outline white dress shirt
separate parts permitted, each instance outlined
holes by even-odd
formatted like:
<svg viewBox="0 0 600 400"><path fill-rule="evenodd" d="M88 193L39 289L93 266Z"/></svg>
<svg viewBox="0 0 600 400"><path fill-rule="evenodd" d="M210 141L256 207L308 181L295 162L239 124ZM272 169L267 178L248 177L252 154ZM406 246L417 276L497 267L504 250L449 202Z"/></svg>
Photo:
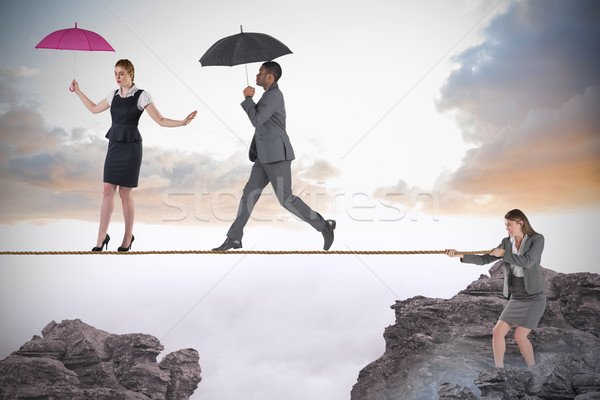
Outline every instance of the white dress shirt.
<svg viewBox="0 0 600 400"><path fill-rule="evenodd" d="M138 99L137 106L140 111L144 110L147 105L153 102L152 96L145 90L140 94L140 96ZM135 95L135 94L139 89L134 84L125 97L126 98L130 97ZM108 102L109 106L110 106L115 95L115 91L113 89L107 96L106 98ZM120 89L117 89L117 95L121 97L121 93Z"/></svg>
<svg viewBox="0 0 600 400"><path fill-rule="evenodd" d="M522 255L522 250L526 241L528 237L526 234L523 239L519 248L518 250L516 247L515 238L511 236L510 240L512 244L512 252L513 254ZM516 277L524 277L524 273L523 268L514 264L511 264L512 275Z"/></svg>

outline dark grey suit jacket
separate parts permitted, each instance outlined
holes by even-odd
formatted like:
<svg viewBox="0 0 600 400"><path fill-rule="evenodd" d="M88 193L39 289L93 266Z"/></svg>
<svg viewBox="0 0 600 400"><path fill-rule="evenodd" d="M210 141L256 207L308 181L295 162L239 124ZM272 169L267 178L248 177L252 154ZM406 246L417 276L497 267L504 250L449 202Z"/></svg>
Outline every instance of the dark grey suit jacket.
<svg viewBox="0 0 600 400"><path fill-rule="evenodd" d="M486 255L464 255L461 262L483 265L502 259L504 263L504 284L503 293L507 298L509 294L508 284L511 273L510 265L513 264L522 267L524 272L524 276L525 288L528 294L534 294L544 291L546 288L545 282L541 272L541 255L543 251L545 240L543 235L539 234L535 234L527 238L524 244L521 252L521 256L512 253L512 244L509 237L504 238L497 248L505 249L505 253L502 258Z"/></svg>
<svg viewBox="0 0 600 400"><path fill-rule="evenodd" d="M247 97L241 104L242 107L248 115L251 122L255 129L255 131L250 150L249 155L251 161L257 160L261 163L269 163L286 160L293 160L295 157L292 146L286 131L286 115L283 95L279 88L277 83L274 83L262 96L256 105L251 97Z"/></svg>

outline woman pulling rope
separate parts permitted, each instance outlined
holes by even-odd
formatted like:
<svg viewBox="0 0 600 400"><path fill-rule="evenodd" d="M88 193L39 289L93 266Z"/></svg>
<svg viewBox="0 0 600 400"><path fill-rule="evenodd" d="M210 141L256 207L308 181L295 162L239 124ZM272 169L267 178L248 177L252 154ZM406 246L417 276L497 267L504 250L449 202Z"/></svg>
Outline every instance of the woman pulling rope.
<svg viewBox="0 0 600 400"><path fill-rule="evenodd" d="M515 209L508 212L505 216L505 225L509 236L503 239L499 246L486 255L460 255L453 249L446 250L446 255L453 257L460 256L461 262L482 265L502 259L504 263L504 284L503 293L509 300L493 330L493 350L496 368L504 368L505 336L514 325L516 327L514 337L528 366L536 365L533 349L528 337L531 330L536 329L546 306L545 282L541 272L541 257L544 247L544 236L538 233L533 229L526 216L521 210Z"/></svg>

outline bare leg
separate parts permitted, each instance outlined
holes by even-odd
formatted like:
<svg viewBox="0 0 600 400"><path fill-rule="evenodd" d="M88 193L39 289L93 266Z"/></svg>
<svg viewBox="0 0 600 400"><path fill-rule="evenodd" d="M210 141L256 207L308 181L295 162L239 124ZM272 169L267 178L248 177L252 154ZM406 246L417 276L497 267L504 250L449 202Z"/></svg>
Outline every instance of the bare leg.
<svg viewBox="0 0 600 400"><path fill-rule="evenodd" d="M131 242L134 219L135 210L134 209L134 203L132 193L132 188L123 187L119 187L119 192L122 203L123 209L123 213L125 225L125 231L121 247L129 247Z"/></svg>
<svg viewBox="0 0 600 400"><path fill-rule="evenodd" d="M532 331L530 329L519 326L515 329L514 337L525 360L528 367L535 366L535 359L532 345L528 338L528 334Z"/></svg>
<svg viewBox="0 0 600 400"><path fill-rule="evenodd" d="M505 338L506 335L513 325L509 324L505 321L499 320L493 330L493 351L495 363L496 368L504 368L504 355L506 347Z"/></svg>
<svg viewBox="0 0 600 400"><path fill-rule="evenodd" d="M97 247L100 247L106 236L108 228L111 218L114 207L114 195L115 195L117 186L109 183L104 183L103 195L103 199L101 208L101 212L100 221L97 240Z"/></svg>

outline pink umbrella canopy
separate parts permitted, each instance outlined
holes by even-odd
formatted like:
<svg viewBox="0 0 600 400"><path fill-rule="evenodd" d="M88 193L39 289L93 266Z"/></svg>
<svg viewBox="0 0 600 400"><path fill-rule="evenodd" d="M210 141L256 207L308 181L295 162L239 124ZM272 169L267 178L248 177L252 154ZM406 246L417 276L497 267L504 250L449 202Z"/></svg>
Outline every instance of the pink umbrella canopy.
<svg viewBox="0 0 600 400"><path fill-rule="evenodd" d="M64 50L87 51L110 51L115 52L111 45L101 36L94 32L78 28L75 22L75 28L62 29L51 33L39 42L35 47L37 49L53 49ZM74 55L74 76L75 74L75 52ZM71 88L68 89L73 92Z"/></svg>
<svg viewBox="0 0 600 400"><path fill-rule="evenodd" d="M62 29L51 33L41 40L35 48L55 49L64 50L91 51L115 51L112 47L103 37L92 31L77 28L77 23L75 23L75 28Z"/></svg>

